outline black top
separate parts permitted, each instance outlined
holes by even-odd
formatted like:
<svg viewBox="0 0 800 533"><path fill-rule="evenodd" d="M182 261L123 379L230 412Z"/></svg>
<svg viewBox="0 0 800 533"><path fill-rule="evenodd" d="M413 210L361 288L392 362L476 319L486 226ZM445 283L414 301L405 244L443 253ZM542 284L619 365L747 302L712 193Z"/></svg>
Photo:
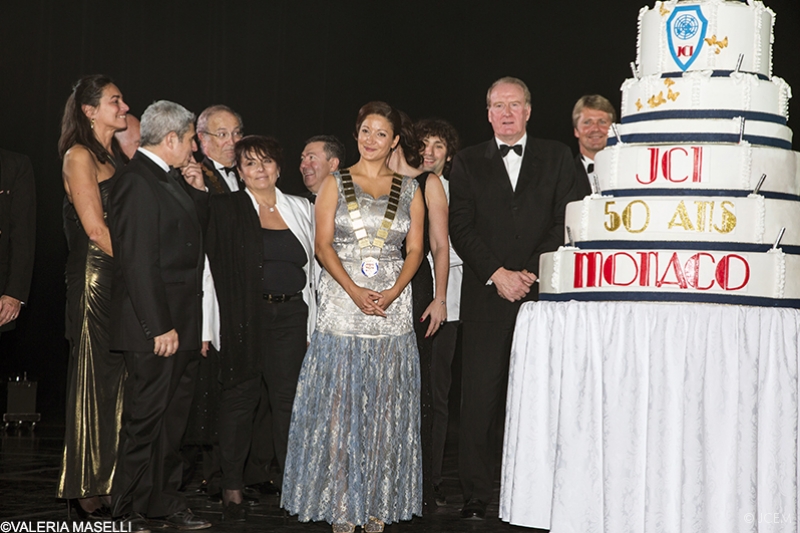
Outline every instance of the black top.
<svg viewBox="0 0 800 533"><path fill-rule="evenodd" d="M277 230L262 228L263 252L263 290L265 294L295 294L303 290L306 282L306 277L303 268L307 262L307 257L301 243L289 229Z"/></svg>

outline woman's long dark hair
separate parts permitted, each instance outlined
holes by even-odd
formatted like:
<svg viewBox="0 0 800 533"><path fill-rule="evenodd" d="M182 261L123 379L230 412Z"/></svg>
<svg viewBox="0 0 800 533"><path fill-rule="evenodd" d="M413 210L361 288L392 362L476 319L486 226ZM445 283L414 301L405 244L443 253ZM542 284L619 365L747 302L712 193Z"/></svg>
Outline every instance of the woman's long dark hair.
<svg viewBox="0 0 800 533"><path fill-rule="evenodd" d="M107 76L97 74L83 77L74 85L72 92L65 105L61 128L61 134L58 144L59 156L63 159L65 153L73 146L77 144L84 146L93 153L99 163L103 164L110 161L114 164L114 156L119 157L122 153L116 137L112 138L112 155L103 147L94 135L91 122L82 110L82 105L98 106L104 90L106 86L113 84L113 80Z"/></svg>

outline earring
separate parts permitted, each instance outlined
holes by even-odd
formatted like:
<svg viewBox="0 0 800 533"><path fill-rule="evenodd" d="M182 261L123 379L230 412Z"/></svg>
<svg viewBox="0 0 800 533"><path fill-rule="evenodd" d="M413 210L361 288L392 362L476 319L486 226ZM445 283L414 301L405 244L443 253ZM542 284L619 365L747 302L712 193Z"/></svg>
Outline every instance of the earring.
<svg viewBox="0 0 800 533"><path fill-rule="evenodd" d="M93 117L91 120L91 129L94 129L95 120Z"/></svg>

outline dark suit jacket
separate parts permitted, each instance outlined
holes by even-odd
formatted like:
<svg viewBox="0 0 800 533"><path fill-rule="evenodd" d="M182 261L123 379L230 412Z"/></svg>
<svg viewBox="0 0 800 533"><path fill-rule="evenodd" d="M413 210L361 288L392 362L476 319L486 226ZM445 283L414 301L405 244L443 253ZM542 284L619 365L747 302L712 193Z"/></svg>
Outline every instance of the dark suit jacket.
<svg viewBox="0 0 800 533"><path fill-rule="evenodd" d="M460 151L454 159L450 177L450 233L453 246L464 262L461 304L462 320L513 322L521 302L509 302L498 295L495 286L485 284L499 267L519 271L525 269L539 276L539 259L541 254L555 250L564 243L564 218L566 203L574 199L575 168L569 148L558 142L528 137L516 189L512 189L503 161L494 139ZM538 288L535 283L525 301L538 299Z"/></svg>
<svg viewBox="0 0 800 533"><path fill-rule="evenodd" d="M109 201L108 218L115 258L110 315L110 346L112 350L144 352L154 350L153 338L174 329L179 333L179 351L199 349L201 342L202 304L202 279L204 260L202 231L207 218L207 203L208 195L172 178L145 155L137 153L114 184Z"/></svg>
<svg viewBox="0 0 800 533"><path fill-rule="evenodd" d="M27 156L0 149L0 295L7 295L27 303L33 269L35 246L36 201L34 177L31 162ZM0 332L13 329L14 321L0 327Z"/></svg>
<svg viewBox="0 0 800 533"><path fill-rule="evenodd" d="M575 158L576 179L575 196L576 196L575 200L582 200L584 197L592 194L592 188L590 180L583 163L581 154L579 153Z"/></svg>
<svg viewBox="0 0 800 533"><path fill-rule="evenodd" d="M213 161L206 157L205 157L202 162L204 181L209 193L213 195L220 194L229 194L232 192L227 182L217 169L215 167ZM238 172L234 171L235 172L240 183L239 191L244 188L238 175Z"/></svg>

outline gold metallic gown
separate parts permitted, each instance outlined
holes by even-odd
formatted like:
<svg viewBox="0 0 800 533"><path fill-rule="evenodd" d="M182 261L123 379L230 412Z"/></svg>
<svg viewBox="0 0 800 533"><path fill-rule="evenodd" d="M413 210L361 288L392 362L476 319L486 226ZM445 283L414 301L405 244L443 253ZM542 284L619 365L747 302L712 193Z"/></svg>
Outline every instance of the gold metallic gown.
<svg viewBox="0 0 800 533"><path fill-rule="evenodd" d="M66 270L67 299L66 320L66 337L70 343L70 358L68 371L65 444L57 494L58 498L70 499L109 494L115 469L122 408L123 387L126 371L122 354L109 352L109 340L108 329L113 259L91 242L81 224L73 205L65 198L64 205L64 228L69 247L69 253ZM99 183L104 211L114 178Z"/></svg>

